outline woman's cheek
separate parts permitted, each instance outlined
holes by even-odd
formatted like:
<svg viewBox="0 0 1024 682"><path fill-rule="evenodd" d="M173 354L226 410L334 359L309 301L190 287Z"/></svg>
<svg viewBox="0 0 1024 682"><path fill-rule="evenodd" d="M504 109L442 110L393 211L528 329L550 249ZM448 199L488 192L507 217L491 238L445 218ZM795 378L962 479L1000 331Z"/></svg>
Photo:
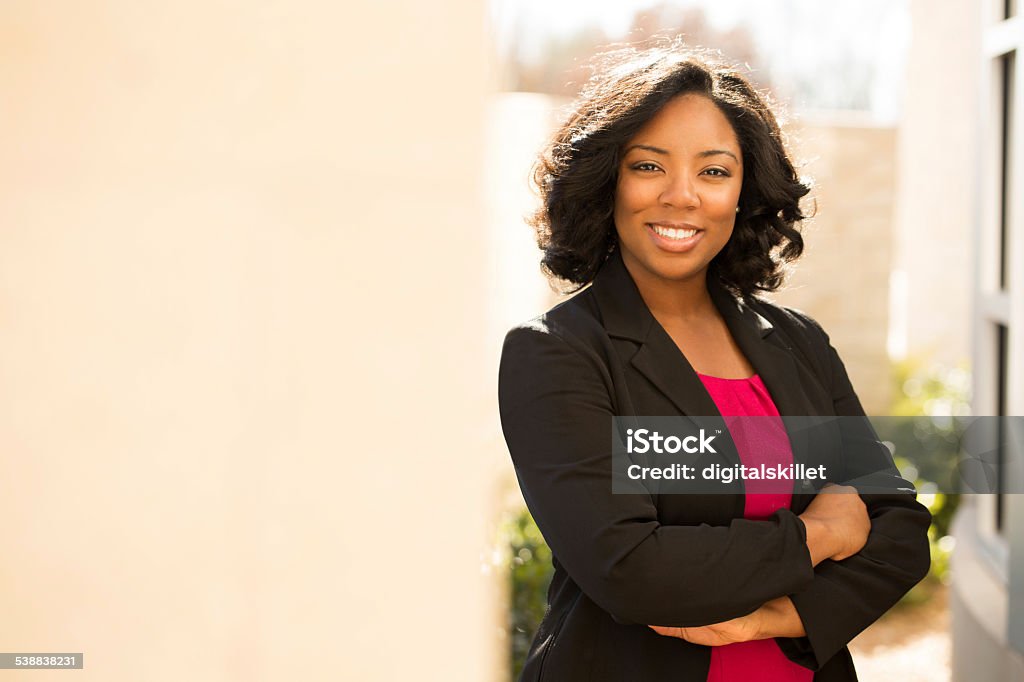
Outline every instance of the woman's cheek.
<svg viewBox="0 0 1024 682"><path fill-rule="evenodd" d="M616 196L616 205L622 209L624 213L632 213L642 207L643 201L643 188L632 182L624 182L619 185Z"/></svg>
<svg viewBox="0 0 1024 682"><path fill-rule="evenodd" d="M715 209L713 215L713 219L722 224L733 224L736 216L736 207L738 204L738 193L734 192L730 192L719 197L715 202Z"/></svg>

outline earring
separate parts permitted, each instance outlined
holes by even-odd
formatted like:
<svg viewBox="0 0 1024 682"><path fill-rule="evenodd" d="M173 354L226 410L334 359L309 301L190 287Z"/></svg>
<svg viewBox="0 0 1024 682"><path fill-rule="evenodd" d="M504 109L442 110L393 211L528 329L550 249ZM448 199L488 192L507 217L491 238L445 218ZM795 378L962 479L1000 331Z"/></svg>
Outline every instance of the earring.
<svg viewBox="0 0 1024 682"><path fill-rule="evenodd" d="M740 208L737 204L736 211L737 214L740 213Z"/></svg>

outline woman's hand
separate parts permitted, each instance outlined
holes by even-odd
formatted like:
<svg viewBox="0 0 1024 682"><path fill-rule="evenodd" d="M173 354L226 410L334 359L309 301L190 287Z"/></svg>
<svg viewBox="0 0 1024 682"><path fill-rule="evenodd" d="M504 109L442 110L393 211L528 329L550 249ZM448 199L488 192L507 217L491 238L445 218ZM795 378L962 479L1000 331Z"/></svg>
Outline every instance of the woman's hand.
<svg viewBox="0 0 1024 682"><path fill-rule="evenodd" d="M660 635L680 638L692 643L707 646L719 646L761 638L761 608L747 615L717 624L695 627L678 627L648 626Z"/></svg>
<svg viewBox="0 0 1024 682"><path fill-rule="evenodd" d="M871 526L866 507L854 487L829 484L822 489L799 518L804 522L807 533L807 545L811 555L812 564L816 565L826 559L843 560L859 552L866 543Z"/></svg>
<svg viewBox="0 0 1024 682"><path fill-rule="evenodd" d="M750 614L721 623L697 627L674 627L648 626L660 635L680 638L695 644L707 646L716 646L773 637L801 637L806 635L802 621L789 597L780 597L766 603Z"/></svg>

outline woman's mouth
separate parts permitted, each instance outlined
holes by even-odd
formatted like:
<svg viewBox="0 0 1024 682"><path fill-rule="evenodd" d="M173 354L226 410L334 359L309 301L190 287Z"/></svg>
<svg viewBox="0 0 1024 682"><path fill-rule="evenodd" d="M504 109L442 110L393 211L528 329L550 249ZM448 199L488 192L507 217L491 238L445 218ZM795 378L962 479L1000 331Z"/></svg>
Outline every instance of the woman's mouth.
<svg viewBox="0 0 1024 682"><path fill-rule="evenodd" d="M692 226L671 226L659 223L646 223L647 233L658 248L674 253L682 253L691 249L701 240L704 231Z"/></svg>
<svg viewBox="0 0 1024 682"><path fill-rule="evenodd" d="M658 234L664 237L672 239L684 239L693 236L697 232L696 228L676 228L668 227L657 224L650 224L653 230Z"/></svg>

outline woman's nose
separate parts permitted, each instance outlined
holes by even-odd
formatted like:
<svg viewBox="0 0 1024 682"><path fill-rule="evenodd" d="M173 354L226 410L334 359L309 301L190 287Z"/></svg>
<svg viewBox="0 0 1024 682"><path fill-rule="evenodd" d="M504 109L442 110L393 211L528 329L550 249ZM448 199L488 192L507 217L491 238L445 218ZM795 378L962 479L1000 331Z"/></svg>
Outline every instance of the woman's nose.
<svg viewBox="0 0 1024 682"><path fill-rule="evenodd" d="M686 176L679 176L667 180L659 199L663 205L679 208L694 208L700 205L700 198L695 184L692 179Z"/></svg>

